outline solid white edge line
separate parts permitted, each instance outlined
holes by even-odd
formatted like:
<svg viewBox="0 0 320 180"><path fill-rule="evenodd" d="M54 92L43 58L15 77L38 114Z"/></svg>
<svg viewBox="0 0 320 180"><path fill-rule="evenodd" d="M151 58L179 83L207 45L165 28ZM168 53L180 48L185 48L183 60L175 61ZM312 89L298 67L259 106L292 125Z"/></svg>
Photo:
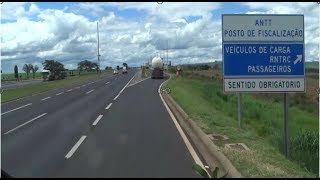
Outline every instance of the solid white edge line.
<svg viewBox="0 0 320 180"><path fill-rule="evenodd" d="M6 114L13 111L20 109L27 106L32 105L32 103L31 103L24 105L14 109L8 111L1 114L2 115Z"/></svg>
<svg viewBox="0 0 320 180"><path fill-rule="evenodd" d="M90 93L95 90L93 89L85 93L88 94Z"/></svg>
<svg viewBox="0 0 320 180"><path fill-rule="evenodd" d="M65 157L67 159L69 159L74 153L85 139L86 137L87 136L82 136L72 148L67 154Z"/></svg>
<svg viewBox="0 0 320 180"><path fill-rule="evenodd" d="M69 92L73 90L74 89L71 89L67 90L67 92Z"/></svg>
<svg viewBox="0 0 320 180"><path fill-rule="evenodd" d="M136 75L138 72L135 73L135 74L128 82L118 94L113 100L116 100L120 95L123 91L128 85Z"/></svg>
<svg viewBox="0 0 320 180"><path fill-rule="evenodd" d="M104 109L109 109L113 103L111 103Z"/></svg>
<svg viewBox="0 0 320 180"><path fill-rule="evenodd" d="M94 126L97 125L97 124L103 116L104 115L99 115L95 121L94 121L92 125Z"/></svg>
<svg viewBox="0 0 320 180"><path fill-rule="evenodd" d="M159 95L165 107L169 114L177 129L185 144L191 155L196 163L202 167L202 168L206 170L206 168L204 168L204 166L202 162L192 146L190 142L182 129L180 125L177 121L175 117L166 103L163 98L161 92L160 94L160 90L163 84L171 78L171 76L169 79L163 82L160 86L158 90Z"/></svg>
<svg viewBox="0 0 320 180"><path fill-rule="evenodd" d="M43 113L43 114L36 117L18 126L10 130L3 134L7 134L6 135L20 128L33 121L47 114L48 113Z"/></svg>
<svg viewBox="0 0 320 180"><path fill-rule="evenodd" d="M57 96L63 94L65 92L61 92L56 94Z"/></svg>
<svg viewBox="0 0 320 180"><path fill-rule="evenodd" d="M52 98L50 96L42 99L40 100L42 101Z"/></svg>

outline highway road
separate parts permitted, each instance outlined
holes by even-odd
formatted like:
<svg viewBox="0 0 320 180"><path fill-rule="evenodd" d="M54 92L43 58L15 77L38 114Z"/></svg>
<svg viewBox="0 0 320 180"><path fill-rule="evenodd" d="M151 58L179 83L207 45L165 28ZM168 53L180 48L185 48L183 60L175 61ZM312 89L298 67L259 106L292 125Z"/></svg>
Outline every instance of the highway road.
<svg viewBox="0 0 320 180"><path fill-rule="evenodd" d="M79 85L51 91L1 105L1 134L2 138L1 143L2 148L1 161L2 169L14 177L198 177L192 169L194 159L159 96L158 89L163 80L157 80L147 79L135 85L128 86L138 70L131 70L125 75L120 74L101 78L97 80Z"/></svg>

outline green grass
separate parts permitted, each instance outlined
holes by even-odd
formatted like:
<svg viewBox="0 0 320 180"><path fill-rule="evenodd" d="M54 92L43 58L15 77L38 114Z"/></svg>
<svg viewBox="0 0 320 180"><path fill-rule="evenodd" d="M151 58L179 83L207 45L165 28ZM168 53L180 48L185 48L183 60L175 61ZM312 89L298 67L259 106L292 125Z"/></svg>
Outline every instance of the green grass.
<svg viewBox="0 0 320 180"><path fill-rule="evenodd" d="M180 78L174 78L167 84L171 89L171 95L184 110L197 122L201 125L206 133L212 132L227 135L230 139L225 142L216 143L222 147L225 143L244 143L251 149L249 152L243 151L236 151L223 148L223 151L245 177L315 177L318 172L319 153L318 148L318 135L319 129L318 118L318 114L303 111L297 107L291 106L289 110L291 142L291 160L285 158L282 153L283 121L283 105L281 102L277 103L255 98L249 94L243 94L243 129L238 128L237 113L237 96L234 94L224 94L223 89L222 82L218 80L197 77L192 79L184 77ZM302 138L305 146L309 142L313 143L309 149L303 148L303 145L298 145Z"/></svg>
<svg viewBox="0 0 320 180"><path fill-rule="evenodd" d="M76 84L80 84L82 82L95 79L98 77L97 73L90 73L92 74L87 74L85 75L68 77L68 78L62 80L50 81L45 82L16 89L5 90L1 95L1 103L5 102L19 98L33 94L51 90L64 87L70 85ZM102 74L103 76L112 74L112 70L107 70L109 71L103 71Z"/></svg>
<svg viewBox="0 0 320 180"><path fill-rule="evenodd" d="M1 74L1 80L4 81L15 81L14 73L9 73L5 74ZM73 76L79 76L79 70L70 70L65 72L67 72L67 74L68 78L69 76L72 77L72 73L71 75L70 72L73 71ZM88 71L82 71L80 75L97 74L97 72L95 71L86 72ZM28 80L27 75L24 71L23 73L19 73L19 79L21 74L22 80ZM42 73L40 72L36 72L35 75L35 79L42 79ZM33 79L33 75L31 72L29 75L29 80ZM102 70L102 72L104 72L107 70ZM110 71L109 69L108 71Z"/></svg>
<svg viewBox="0 0 320 180"><path fill-rule="evenodd" d="M14 73L10 73L12 74L1 74L1 80L4 81L15 81ZM42 77L42 76L41 72L36 72L35 74L35 78L37 79L41 79ZM25 73L19 73L19 79L21 74L23 80L27 80L27 74ZM31 72L29 75L29 79L33 79L33 75Z"/></svg>
<svg viewBox="0 0 320 180"><path fill-rule="evenodd" d="M315 62L305 62L305 68L312 68L319 69L319 62L317 61L313 61Z"/></svg>

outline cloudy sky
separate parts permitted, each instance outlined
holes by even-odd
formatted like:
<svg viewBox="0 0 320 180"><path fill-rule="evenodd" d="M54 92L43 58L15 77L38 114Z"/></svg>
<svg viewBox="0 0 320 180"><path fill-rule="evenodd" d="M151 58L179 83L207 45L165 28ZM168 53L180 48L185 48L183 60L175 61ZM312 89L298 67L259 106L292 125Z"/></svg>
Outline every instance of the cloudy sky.
<svg viewBox="0 0 320 180"><path fill-rule="evenodd" d="M306 61L319 61L320 23L320 6L314 2L292 3L267 2L223 3L212 2L198 3L167 3L159 4L155 2L145 3L124 2L118 3L113 2L65 3L61 2L57 3L29 3L21 2L15 3L5 2L1 5L1 66L3 73L12 73L14 65L18 65L20 72L24 63L36 64L42 69L41 63L46 59L53 59L62 62L66 68L72 69L77 67L77 63L85 59L97 61L97 39L96 28L99 21L101 67L121 65L124 61L130 66L139 66L158 54L165 54L168 41L169 57L173 64L182 63L187 63L221 61L221 14L247 14L251 13L282 14L305 14L305 49Z"/></svg>

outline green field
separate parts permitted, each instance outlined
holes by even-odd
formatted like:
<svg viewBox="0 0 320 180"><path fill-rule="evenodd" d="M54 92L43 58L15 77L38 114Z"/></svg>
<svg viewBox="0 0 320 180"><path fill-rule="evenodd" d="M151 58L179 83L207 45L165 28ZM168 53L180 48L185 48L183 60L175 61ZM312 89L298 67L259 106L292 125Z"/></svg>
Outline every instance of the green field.
<svg viewBox="0 0 320 180"><path fill-rule="evenodd" d="M11 81L16 81L15 76L14 78L14 73L8 73L6 74L1 74L1 78L2 82ZM67 72L67 76L79 76L79 70L68 70L70 71L65 71ZM88 71L82 71L80 75L94 74L98 73L96 71L86 72ZM19 78L22 77L22 80L27 80L27 74L25 73L19 73ZM42 73L40 72L36 72L35 75L35 79L42 79ZM33 79L33 75L31 72L29 75L29 79ZM104 72L107 70L102 70L102 72ZM73 74L70 73L74 72L73 73Z"/></svg>
<svg viewBox="0 0 320 180"><path fill-rule="evenodd" d="M319 69L319 62L315 61L311 62L305 62L305 68L310 68Z"/></svg>
<svg viewBox="0 0 320 180"><path fill-rule="evenodd" d="M4 81L15 81L15 78L13 73L9 74L1 74L1 80ZM27 80L27 74L25 73L19 73L19 79L21 74L22 80ZM41 72L36 72L35 75L35 79L41 79L42 77ZM29 79L33 79L33 75L31 72L29 75Z"/></svg>
<svg viewBox="0 0 320 180"><path fill-rule="evenodd" d="M228 136L229 140L217 143L222 149L225 154L245 177L315 177L318 175L319 151L319 129L318 114L314 112L311 113L301 109L300 106L291 105L289 109L290 127L290 158L286 159L282 153L283 149L283 104L280 102L273 102L257 98L250 94L243 94L243 130L238 127L237 104L237 95L231 94L227 95L223 93L222 81L213 78L199 77L188 77L174 78L169 81L168 85L171 89L171 95L177 102L203 129L207 133L219 133ZM224 143L244 143L252 150L248 151L240 151L224 148Z"/></svg>
<svg viewBox="0 0 320 180"><path fill-rule="evenodd" d="M1 103L5 102L19 98L33 94L55 89L64 87L70 85L76 84L80 84L82 82L90 80L97 79L98 77L97 73L95 72L96 73L91 73L83 74L80 76L72 76L62 80L49 81L38 84L20 88L16 89L5 90L2 94L1 99ZM105 71L107 70L103 70L101 75L103 76L112 74L112 70Z"/></svg>

